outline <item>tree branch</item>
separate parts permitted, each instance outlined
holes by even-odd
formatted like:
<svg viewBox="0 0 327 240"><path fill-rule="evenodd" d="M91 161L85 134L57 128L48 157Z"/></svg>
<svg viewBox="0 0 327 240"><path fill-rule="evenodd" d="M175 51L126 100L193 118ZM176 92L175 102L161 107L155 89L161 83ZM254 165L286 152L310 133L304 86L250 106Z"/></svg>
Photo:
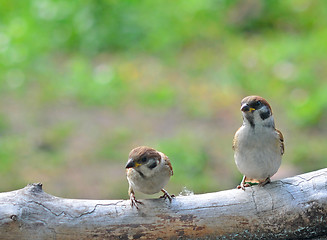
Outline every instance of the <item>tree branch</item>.
<svg viewBox="0 0 327 240"><path fill-rule="evenodd" d="M188 196L178 196L170 203L162 199L143 200L144 205L140 205L140 210L132 209L128 200L83 200L58 198L43 192L41 184L31 184L22 189L10 192L0 193L0 239L154 239L158 238L169 239L221 238L238 239L251 238L288 239L311 238L327 236L327 168L273 182L263 187L254 186L245 190L236 189L218 192Z"/></svg>

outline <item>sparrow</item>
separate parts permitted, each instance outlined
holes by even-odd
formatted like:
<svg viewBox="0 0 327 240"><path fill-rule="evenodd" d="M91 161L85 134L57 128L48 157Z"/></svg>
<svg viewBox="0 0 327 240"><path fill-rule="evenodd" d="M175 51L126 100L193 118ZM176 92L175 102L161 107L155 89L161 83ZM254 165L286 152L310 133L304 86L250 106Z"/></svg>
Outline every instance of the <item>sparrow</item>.
<svg viewBox="0 0 327 240"><path fill-rule="evenodd" d="M249 187L250 185L245 182L255 182L262 186L270 182L270 178L277 172L280 166L282 157L284 153L284 139L282 133L275 128L274 120L271 107L265 99L259 96L246 96L241 102L241 108L243 119L243 125L239 128L235 134L233 141L234 158L238 169L243 175L243 178L238 188L245 190L245 187Z"/></svg>
<svg viewBox="0 0 327 240"><path fill-rule="evenodd" d="M165 194L160 198L168 198L171 203L172 199L172 196L163 188L168 182L170 178L173 174L172 166L168 157L164 154L152 148L145 146L135 147L129 154L129 157L126 166L126 173L129 186L128 194L129 194L132 208L134 205L138 210L138 204L144 204L136 199L134 190L136 190L146 194L154 194L161 191Z"/></svg>

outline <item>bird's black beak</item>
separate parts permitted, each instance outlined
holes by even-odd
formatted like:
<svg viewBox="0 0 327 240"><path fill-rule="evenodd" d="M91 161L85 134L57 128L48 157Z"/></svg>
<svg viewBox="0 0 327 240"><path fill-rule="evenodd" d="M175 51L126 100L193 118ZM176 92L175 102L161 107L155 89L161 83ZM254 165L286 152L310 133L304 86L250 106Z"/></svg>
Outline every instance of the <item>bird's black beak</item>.
<svg viewBox="0 0 327 240"><path fill-rule="evenodd" d="M130 158L127 163L125 168L131 168L135 167L135 163L133 159L131 158Z"/></svg>
<svg viewBox="0 0 327 240"><path fill-rule="evenodd" d="M246 103L242 105L240 109L240 110L244 112L248 112L250 110L250 106L249 108L248 103L247 105Z"/></svg>
<svg viewBox="0 0 327 240"><path fill-rule="evenodd" d="M249 107L249 105L245 103L241 106L240 110L243 112L250 112L248 111L252 112L256 109Z"/></svg>

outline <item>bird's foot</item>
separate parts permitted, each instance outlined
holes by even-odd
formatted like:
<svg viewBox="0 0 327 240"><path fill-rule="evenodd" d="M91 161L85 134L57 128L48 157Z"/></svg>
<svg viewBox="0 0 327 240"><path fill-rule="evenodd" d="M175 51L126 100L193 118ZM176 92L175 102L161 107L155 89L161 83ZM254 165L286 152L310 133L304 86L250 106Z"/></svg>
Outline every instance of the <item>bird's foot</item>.
<svg viewBox="0 0 327 240"><path fill-rule="evenodd" d="M245 190L246 187L251 187L251 184L247 183L242 183L236 187L238 188L236 189L240 189Z"/></svg>
<svg viewBox="0 0 327 240"><path fill-rule="evenodd" d="M245 187L250 187L252 186L248 183L245 183L246 179L246 176L244 175L242 180L240 184L240 185L237 186L237 189L241 189L245 191Z"/></svg>
<svg viewBox="0 0 327 240"><path fill-rule="evenodd" d="M266 184L271 182L270 177L268 177L263 181L258 183L260 184L257 185L262 186L266 185Z"/></svg>
<svg viewBox="0 0 327 240"><path fill-rule="evenodd" d="M175 197L175 195L170 195L166 190L162 189L161 191L165 194L159 197L162 198L167 199L168 198L171 203L173 197L174 199Z"/></svg>
<svg viewBox="0 0 327 240"><path fill-rule="evenodd" d="M144 205L143 204L142 202L137 200L134 195L135 194L131 194L130 197L131 205L132 209L135 205L136 209L140 209L139 208L138 204Z"/></svg>

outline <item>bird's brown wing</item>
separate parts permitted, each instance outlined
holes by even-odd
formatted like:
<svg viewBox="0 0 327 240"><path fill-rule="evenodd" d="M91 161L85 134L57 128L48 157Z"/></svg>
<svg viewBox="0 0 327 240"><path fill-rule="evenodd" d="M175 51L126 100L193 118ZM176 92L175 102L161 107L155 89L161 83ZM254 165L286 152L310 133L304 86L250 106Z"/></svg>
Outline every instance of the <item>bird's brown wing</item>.
<svg viewBox="0 0 327 240"><path fill-rule="evenodd" d="M236 131L234 138L233 139L232 150L233 148L234 152L237 147L237 139L238 131L239 131L241 127Z"/></svg>
<svg viewBox="0 0 327 240"><path fill-rule="evenodd" d="M285 154L284 153L284 139L282 133L278 130L276 128L276 132L279 138L280 143L281 155Z"/></svg>
<svg viewBox="0 0 327 240"><path fill-rule="evenodd" d="M173 174L173 169L170 161L168 157L169 156L167 156L164 154L162 154L164 159L162 160L164 160L166 165L168 165L171 171L171 177Z"/></svg>

